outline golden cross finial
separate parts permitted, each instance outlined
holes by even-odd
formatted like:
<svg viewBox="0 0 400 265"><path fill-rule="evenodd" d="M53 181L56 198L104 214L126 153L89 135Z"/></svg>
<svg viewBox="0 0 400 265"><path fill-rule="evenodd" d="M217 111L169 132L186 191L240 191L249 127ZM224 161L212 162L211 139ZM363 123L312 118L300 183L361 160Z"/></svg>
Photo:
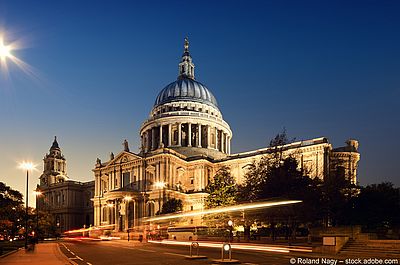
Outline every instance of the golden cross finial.
<svg viewBox="0 0 400 265"><path fill-rule="evenodd" d="M189 47L189 43L187 35L184 40L184 47L185 51L188 51Z"/></svg>

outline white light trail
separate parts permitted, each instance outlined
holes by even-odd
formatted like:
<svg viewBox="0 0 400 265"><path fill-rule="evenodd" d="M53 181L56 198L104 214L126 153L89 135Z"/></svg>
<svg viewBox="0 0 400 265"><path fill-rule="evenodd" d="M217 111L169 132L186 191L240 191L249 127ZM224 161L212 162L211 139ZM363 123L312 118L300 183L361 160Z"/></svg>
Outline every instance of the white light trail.
<svg viewBox="0 0 400 265"><path fill-rule="evenodd" d="M256 251L271 252L288 253L292 251L301 252L312 252L311 248L302 247L288 246L290 247L282 246L267 246L269 245L264 246L260 245L244 244L237 244L231 243L232 250L247 250ZM181 241L163 240L159 241L149 240L149 243L159 244L174 245L189 246L194 242L190 241ZM199 242L197 241L200 247L221 248L224 243L216 242L202 242L204 241Z"/></svg>
<svg viewBox="0 0 400 265"><path fill-rule="evenodd" d="M198 211L183 212L178 214L160 216L156 217L149 218L145 218L144 221L150 222L177 218L188 217L211 214L227 212L232 212L246 210L262 208L267 208L276 206L280 206L294 204L303 202L300 200L287 200L283 201L265 202L251 203L243 204L232 206L223 207Z"/></svg>

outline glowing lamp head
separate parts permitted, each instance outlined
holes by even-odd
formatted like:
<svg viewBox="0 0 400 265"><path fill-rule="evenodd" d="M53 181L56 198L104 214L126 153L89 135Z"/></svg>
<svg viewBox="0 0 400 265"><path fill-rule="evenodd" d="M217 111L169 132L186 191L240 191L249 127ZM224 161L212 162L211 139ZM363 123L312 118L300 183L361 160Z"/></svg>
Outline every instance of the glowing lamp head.
<svg viewBox="0 0 400 265"><path fill-rule="evenodd" d="M229 251L231 249L231 245L229 244L224 244L223 247L224 251Z"/></svg>
<svg viewBox="0 0 400 265"><path fill-rule="evenodd" d="M133 198L130 196L125 196L124 199L126 201L131 201Z"/></svg>
<svg viewBox="0 0 400 265"><path fill-rule="evenodd" d="M31 162L24 162L26 161L23 162L19 164L19 168L25 170L30 171L34 169L35 169L35 165Z"/></svg>
<svg viewBox="0 0 400 265"><path fill-rule="evenodd" d="M165 185L165 183L161 181L157 182L154 184L156 188L163 188Z"/></svg>
<svg viewBox="0 0 400 265"><path fill-rule="evenodd" d="M231 220L228 221L228 226L232 226L233 225L233 221Z"/></svg>
<svg viewBox="0 0 400 265"><path fill-rule="evenodd" d="M36 197L37 195L37 197L42 195L42 192L37 190L36 189L33 193Z"/></svg>

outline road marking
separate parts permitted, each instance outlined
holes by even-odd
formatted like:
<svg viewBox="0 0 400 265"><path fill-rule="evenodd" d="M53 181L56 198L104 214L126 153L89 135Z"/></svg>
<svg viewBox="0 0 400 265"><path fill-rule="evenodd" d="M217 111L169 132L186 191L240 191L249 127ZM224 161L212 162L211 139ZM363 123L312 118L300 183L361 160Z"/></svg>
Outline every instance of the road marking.
<svg viewBox="0 0 400 265"><path fill-rule="evenodd" d="M69 251L72 255L76 256L74 252L70 251Z"/></svg>
<svg viewBox="0 0 400 265"><path fill-rule="evenodd" d="M82 261L84 260L80 257L78 256L77 256L76 257L76 258Z"/></svg>
<svg viewBox="0 0 400 265"><path fill-rule="evenodd" d="M91 263L87 262L87 265L93 265Z"/></svg>
<svg viewBox="0 0 400 265"><path fill-rule="evenodd" d="M175 253L164 252L163 254L173 255L177 256L181 256L185 257L188 255L184 255Z"/></svg>
<svg viewBox="0 0 400 265"><path fill-rule="evenodd" d="M147 252L153 252L151 253L157 252L153 250L139 249L135 249L137 250ZM132 249L133 249L133 248L132 247Z"/></svg>

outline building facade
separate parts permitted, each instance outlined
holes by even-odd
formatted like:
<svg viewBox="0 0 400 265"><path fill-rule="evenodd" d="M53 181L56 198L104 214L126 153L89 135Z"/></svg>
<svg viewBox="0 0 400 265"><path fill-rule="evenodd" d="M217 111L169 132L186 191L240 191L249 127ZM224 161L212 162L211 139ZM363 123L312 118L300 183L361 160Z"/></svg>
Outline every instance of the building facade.
<svg viewBox="0 0 400 265"><path fill-rule="evenodd" d="M57 226L58 231L62 233L69 230L83 227L84 225L89 226L94 224L93 219L93 203L91 199L94 195L94 181L86 182L80 182L69 179L67 172L67 164L64 156L55 137L53 144L50 148L49 153L44 156L44 169L40 179L40 183L36 188L42 194L37 197L36 205L38 210L48 212L54 216Z"/></svg>
<svg viewBox="0 0 400 265"><path fill-rule="evenodd" d="M248 164L265 156L272 155L273 149L267 148L231 155L231 146L232 132L228 123L224 120L215 98L207 87L195 79L194 66L189 50L189 42L185 38L184 51L178 67L179 74L177 80L166 86L158 95L148 118L140 127L141 146L139 154L131 152L127 141L123 142L124 148L117 156L111 153L108 161L102 163L99 158L93 171L95 179L94 225L115 225L115 231L123 231L138 225L141 218L155 215L169 198L177 198L183 201L184 211L199 210L203 208L204 200L207 195L204 191L210 180L219 168L227 165L238 183L242 183ZM324 179L334 171L340 170L355 184L359 157L357 140L348 140L345 147L333 148L327 138L322 137L305 141L296 142L278 147L284 157L291 155L297 159L301 168L306 169L310 177Z"/></svg>

